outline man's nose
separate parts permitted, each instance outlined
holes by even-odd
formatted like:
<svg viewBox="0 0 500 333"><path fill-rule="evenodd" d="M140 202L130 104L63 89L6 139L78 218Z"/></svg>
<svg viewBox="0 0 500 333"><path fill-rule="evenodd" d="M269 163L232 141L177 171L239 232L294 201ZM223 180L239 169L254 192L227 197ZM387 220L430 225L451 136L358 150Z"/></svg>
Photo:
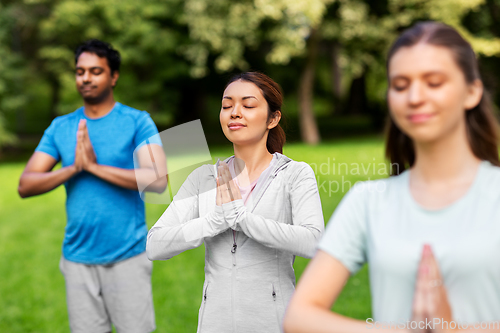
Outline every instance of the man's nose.
<svg viewBox="0 0 500 333"><path fill-rule="evenodd" d="M90 82L91 80L91 76L89 72L87 71L86 70L82 76L83 83L84 82Z"/></svg>

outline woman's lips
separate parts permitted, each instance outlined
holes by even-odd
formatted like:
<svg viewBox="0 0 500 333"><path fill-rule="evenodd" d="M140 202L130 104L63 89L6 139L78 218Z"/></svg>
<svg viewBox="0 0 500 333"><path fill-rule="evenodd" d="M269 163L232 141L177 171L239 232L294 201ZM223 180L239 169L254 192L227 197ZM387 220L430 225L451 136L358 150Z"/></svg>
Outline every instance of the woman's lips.
<svg viewBox="0 0 500 333"><path fill-rule="evenodd" d="M230 125L228 126L230 130L237 130L242 128L246 126L239 124L232 124L234 125Z"/></svg>
<svg viewBox="0 0 500 333"><path fill-rule="evenodd" d="M408 116L410 122L415 123L422 123L427 121L435 115L434 113L430 113L428 114L416 114Z"/></svg>

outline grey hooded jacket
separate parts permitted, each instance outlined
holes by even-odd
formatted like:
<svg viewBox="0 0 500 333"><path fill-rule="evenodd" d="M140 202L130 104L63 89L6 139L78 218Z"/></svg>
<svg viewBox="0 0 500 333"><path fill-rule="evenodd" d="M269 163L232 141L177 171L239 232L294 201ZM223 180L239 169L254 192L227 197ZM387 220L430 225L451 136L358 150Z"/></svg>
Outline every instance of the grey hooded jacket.
<svg viewBox="0 0 500 333"><path fill-rule="evenodd" d="M245 206L242 199L216 206L216 165L203 165L190 174L167 209L149 232L146 249L148 257L152 260L168 259L182 252L200 246L204 241L206 250L205 261L205 280L202 293L202 303L199 311L198 332L247 332L251 333L280 332L285 309L295 287L295 276L293 264L296 255L308 258L313 256L324 228L324 222L319 194L314 172L308 164L294 161L280 153L274 153L277 160L272 166L267 178L259 180L252 194L253 198L250 205Z"/></svg>

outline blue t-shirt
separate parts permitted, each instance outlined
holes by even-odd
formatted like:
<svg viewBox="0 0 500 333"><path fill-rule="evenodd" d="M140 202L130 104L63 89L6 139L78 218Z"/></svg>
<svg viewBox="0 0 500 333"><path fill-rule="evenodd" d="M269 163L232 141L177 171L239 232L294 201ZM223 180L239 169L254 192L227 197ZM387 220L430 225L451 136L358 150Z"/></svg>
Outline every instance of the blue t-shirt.
<svg viewBox="0 0 500 333"><path fill-rule="evenodd" d="M87 172L83 171L68 180L65 184L67 195L66 207L67 221L63 246L63 254L66 259L75 262L87 264L108 264L129 258L145 251L147 228L145 221L144 204L137 191L123 188L105 181ZM74 164L77 130L80 119L86 119L89 137L94 149L99 164L126 169L134 169L133 153L136 148L147 139L158 134L157 128L147 112L134 109L117 102L111 111L106 115L97 119L88 118L81 107L72 113L55 118L44 134L35 151L47 153L62 163L63 167ZM161 144L150 139L149 143Z"/></svg>

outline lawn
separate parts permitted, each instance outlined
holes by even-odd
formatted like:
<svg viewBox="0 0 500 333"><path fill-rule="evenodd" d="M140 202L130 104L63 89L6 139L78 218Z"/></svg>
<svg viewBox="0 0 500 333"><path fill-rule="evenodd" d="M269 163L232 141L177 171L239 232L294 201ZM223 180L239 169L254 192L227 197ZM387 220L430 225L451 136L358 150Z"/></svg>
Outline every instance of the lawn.
<svg viewBox="0 0 500 333"><path fill-rule="evenodd" d="M69 332L65 299L64 280L58 267L65 224L65 192L62 186L47 194L23 200L17 195L17 183L25 163L2 163L0 167L0 178L2 189L0 198L0 332L52 332ZM316 173L326 223L343 196L355 181L385 177L383 163L383 141L379 138L334 141L323 143L313 148L302 144L287 144L283 153L295 160L308 162ZM157 332L195 332L204 276L204 249L201 247L181 254L167 261L155 262L153 272L153 289L155 305ZM367 266L351 277L333 308L337 312L363 320L371 316L371 310ZM150 228L166 209L165 205L146 204L147 223ZM223 147L211 147L212 158L231 156L231 146ZM297 256L294 266L298 280L309 261Z"/></svg>

